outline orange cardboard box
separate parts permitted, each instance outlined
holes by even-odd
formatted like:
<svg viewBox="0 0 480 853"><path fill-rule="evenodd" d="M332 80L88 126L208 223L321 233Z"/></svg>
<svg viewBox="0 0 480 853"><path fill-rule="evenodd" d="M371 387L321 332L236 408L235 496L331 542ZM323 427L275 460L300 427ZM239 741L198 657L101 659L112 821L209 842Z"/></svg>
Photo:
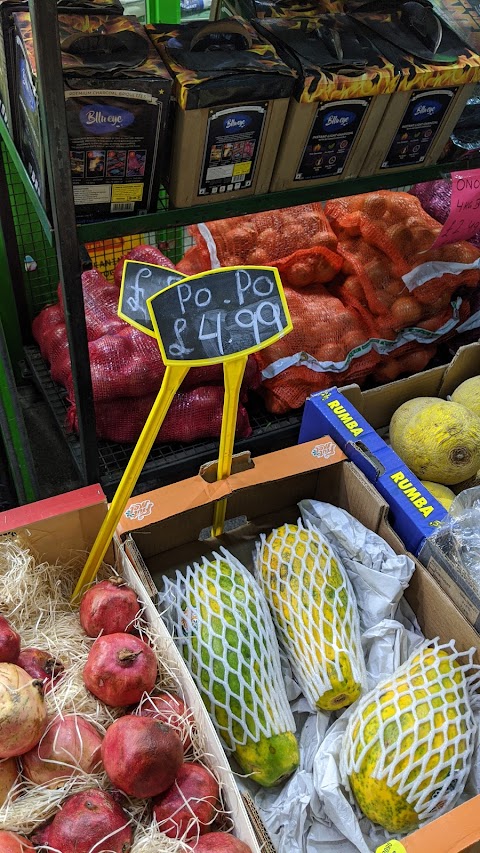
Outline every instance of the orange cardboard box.
<svg viewBox="0 0 480 853"><path fill-rule="evenodd" d="M262 530L270 530L279 523L294 522L298 519L297 501L306 498L324 500L344 508L365 525L383 537L397 553L404 553L404 546L389 524L387 504L354 464L350 462L328 436L253 459L244 453L235 458L232 475L224 481L216 482L216 463L204 467L202 475L132 498L127 507L117 530L119 541L123 543L126 555L144 577L153 595L163 575L208 553L219 544L223 544L240 559L251 552L252 539ZM458 649L477 648L477 659L480 663L480 637L425 568L416 561L416 569L406 595L425 636L446 642L454 638ZM480 843L472 848L472 843L480 840L480 798L479 796L397 843L379 849L385 853L480 853ZM227 519L234 519L237 525L217 540L208 539L215 502L228 497ZM263 845L267 837L252 801L246 801L260 840Z"/></svg>

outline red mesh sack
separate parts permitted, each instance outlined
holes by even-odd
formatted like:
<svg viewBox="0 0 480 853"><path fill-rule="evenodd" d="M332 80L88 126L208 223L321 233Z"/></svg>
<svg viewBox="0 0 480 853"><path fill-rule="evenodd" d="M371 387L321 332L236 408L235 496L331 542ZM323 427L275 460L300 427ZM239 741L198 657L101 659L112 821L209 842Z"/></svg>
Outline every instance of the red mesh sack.
<svg viewBox="0 0 480 853"><path fill-rule="evenodd" d="M191 276L211 269L211 265L210 256L205 246L200 246L194 245L188 249L183 258L177 263L176 268L178 271L183 273L184 275Z"/></svg>
<svg viewBox="0 0 480 853"><path fill-rule="evenodd" d="M110 282L95 268L82 273L82 289L84 302L85 318L88 340L93 341L105 334L114 334L127 325L117 314L120 293L118 287ZM60 309L64 316L63 298L60 284L57 291Z"/></svg>
<svg viewBox="0 0 480 853"><path fill-rule="evenodd" d="M114 283L119 288L121 284L124 262L127 260L136 260L144 263L167 267L174 269L174 265L171 260L167 257L155 246L147 244L143 244L133 248L117 262L114 271Z"/></svg>
<svg viewBox="0 0 480 853"><path fill-rule="evenodd" d="M345 381L362 381L371 371L380 358L374 350L364 351L364 345L372 336L368 313L359 311L352 305L347 305L321 285L313 285L299 290L284 288L293 324L293 331L267 348L258 352L256 357L263 374L262 388L268 408L273 412L281 413L301 406L309 394L326 388L338 381L339 376ZM348 355L350 360L345 364Z"/></svg>
<svg viewBox="0 0 480 853"><path fill-rule="evenodd" d="M382 356L379 363L375 367L373 373L373 379L378 383L382 384L394 381L401 376L415 374L424 371L430 362L434 357L437 351L437 347L434 343L429 345L423 344L418 344L413 347L409 345L402 347L386 356Z"/></svg>
<svg viewBox="0 0 480 853"><path fill-rule="evenodd" d="M32 323L32 334L38 345L42 356L45 361L51 362L51 355L54 343L59 338L62 342L66 341L66 330L64 322L63 313L58 304L46 306L35 318Z"/></svg>
<svg viewBox="0 0 480 853"><path fill-rule="evenodd" d="M218 386L206 386L176 394L155 443L168 442L190 442L219 436L221 429L224 389ZM120 398L107 402L96 402L95 407L97 435L101 438L116 442L135 442L138 438L154 402L155 394L142 397L132 398ZM236 429L237 438L246 438L252 433L246 409L241 403L238 409ZM68 411L68 424L71 430L79 431L75 403Z"/></svg>

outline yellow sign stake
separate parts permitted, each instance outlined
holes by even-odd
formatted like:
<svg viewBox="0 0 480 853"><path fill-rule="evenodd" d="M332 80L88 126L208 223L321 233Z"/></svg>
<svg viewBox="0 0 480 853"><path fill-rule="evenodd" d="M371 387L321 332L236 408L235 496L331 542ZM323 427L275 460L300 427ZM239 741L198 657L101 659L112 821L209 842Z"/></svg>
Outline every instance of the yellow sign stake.
<svg viewBox="0 0 480 853"><path fill-rule="evenodd" d="M174 397L190 368L189 365L178 364L178 366L167 366L165 372L161 387L120 482L74 591L72 601L76 600L80 595L83 589L91 583L95 578L129 499Z"/></svg>
<svg viewBox="0 0 480 853"><path fill-rule="evenodd" d="M239 397L240 390L247 362L249 356L243 356L233 361L224 363L224 383L225 391L217 473L217 480L223 480L231 474L232 455L235 436ZM226 510L226 498L215 505L212 534L217 537L223 532Z"/></svg>

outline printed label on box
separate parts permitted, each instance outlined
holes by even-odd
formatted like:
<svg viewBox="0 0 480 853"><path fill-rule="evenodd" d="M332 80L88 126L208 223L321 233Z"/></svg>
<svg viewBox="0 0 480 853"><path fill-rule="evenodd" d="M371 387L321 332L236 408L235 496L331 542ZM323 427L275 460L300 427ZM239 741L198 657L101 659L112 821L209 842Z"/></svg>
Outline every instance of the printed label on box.
<svg viewBox="0 0 480 853"><path fill-rule="evenodd" d="M381 167L383 169L418 164L424 161L457 91L456 87L455 89L430 90L413 94L402 118L391 146Z"/></svg>
<svg viewBox="0 0 480 853"><path fill-rule="evenodd" d="M75 206L76 205L105 204L110 202L111 194L111 185L98 185L96 186L74 186L73 190Z"/></svg>
<svg viewBox="0 0 480 853"><path fill-rule="evenodd" d="M331 102L318 107L295 177L295 181L300 181L341 174L345 167L347 160L371 102L371 97L366 99Z"/></svg>
<svg viewBox="0 0 480 853"><path fill-rule="evenodd" d="M241 105L218 110L210 109L199 189L199 195L208 195L229 192L250 187L252 184L267 112L267 103L259 105Z"/></svg>
<svg viewBox="0 0 480 853"><path fill-rule="evenodd" d="M116 185L112 186L111 198L112 202L141 201L143 194L144 186L143 182L138 184Z"/></svg>

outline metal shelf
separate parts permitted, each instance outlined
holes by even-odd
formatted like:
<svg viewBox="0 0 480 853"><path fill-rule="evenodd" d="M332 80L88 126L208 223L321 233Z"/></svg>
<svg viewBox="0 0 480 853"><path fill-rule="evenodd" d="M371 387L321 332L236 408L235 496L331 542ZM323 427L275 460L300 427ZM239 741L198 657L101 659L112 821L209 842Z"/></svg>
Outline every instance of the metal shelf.
<svg viewBox="0 0 480 853"><path fill-rule="evenodd" d="M209 439L190 444L178 443L167 443L154 446L148 458L133 494L135 494L176 481L181 478L196 475L202 464L214 460L218 455L218 441ZM253 432L249 438L238 440L235 444L235 452L253 450L257 455L297 443L301 420L301 410L282 416L277 416L267 413L259 397L253 394L247 407ZM65 389L53 381L48 368L37 347L28 345L25 349L25 357L35 383L48 405L67 444L80 474L82 470L82 456L79 437L66 431L65 424L68 405ZM122 444L99 440L98 447L100 474L100 482L109 500L112 498L134 448L134 444Z"/></svg>
<svg viewBox="0 0 480 853"><path fill-rule="evenodd" d="M317 186L302 186L296 189L268 193L185 208L171 208L166 201L166 194L163 190L158 201L158 210L154 213L87 221L77 221L77 233L80 243L89 242L189 225L205 221L288 207L383 189L394 189L410 183L431 180L445 176L454 171L480 167L480 155L457 162L445 163L414 169L411 173L401 172L386 173L345 180L337 180ZM54 229L37 195L4 122L0 118L0 133L44 230L50 245L54 245Z"/></svg>

